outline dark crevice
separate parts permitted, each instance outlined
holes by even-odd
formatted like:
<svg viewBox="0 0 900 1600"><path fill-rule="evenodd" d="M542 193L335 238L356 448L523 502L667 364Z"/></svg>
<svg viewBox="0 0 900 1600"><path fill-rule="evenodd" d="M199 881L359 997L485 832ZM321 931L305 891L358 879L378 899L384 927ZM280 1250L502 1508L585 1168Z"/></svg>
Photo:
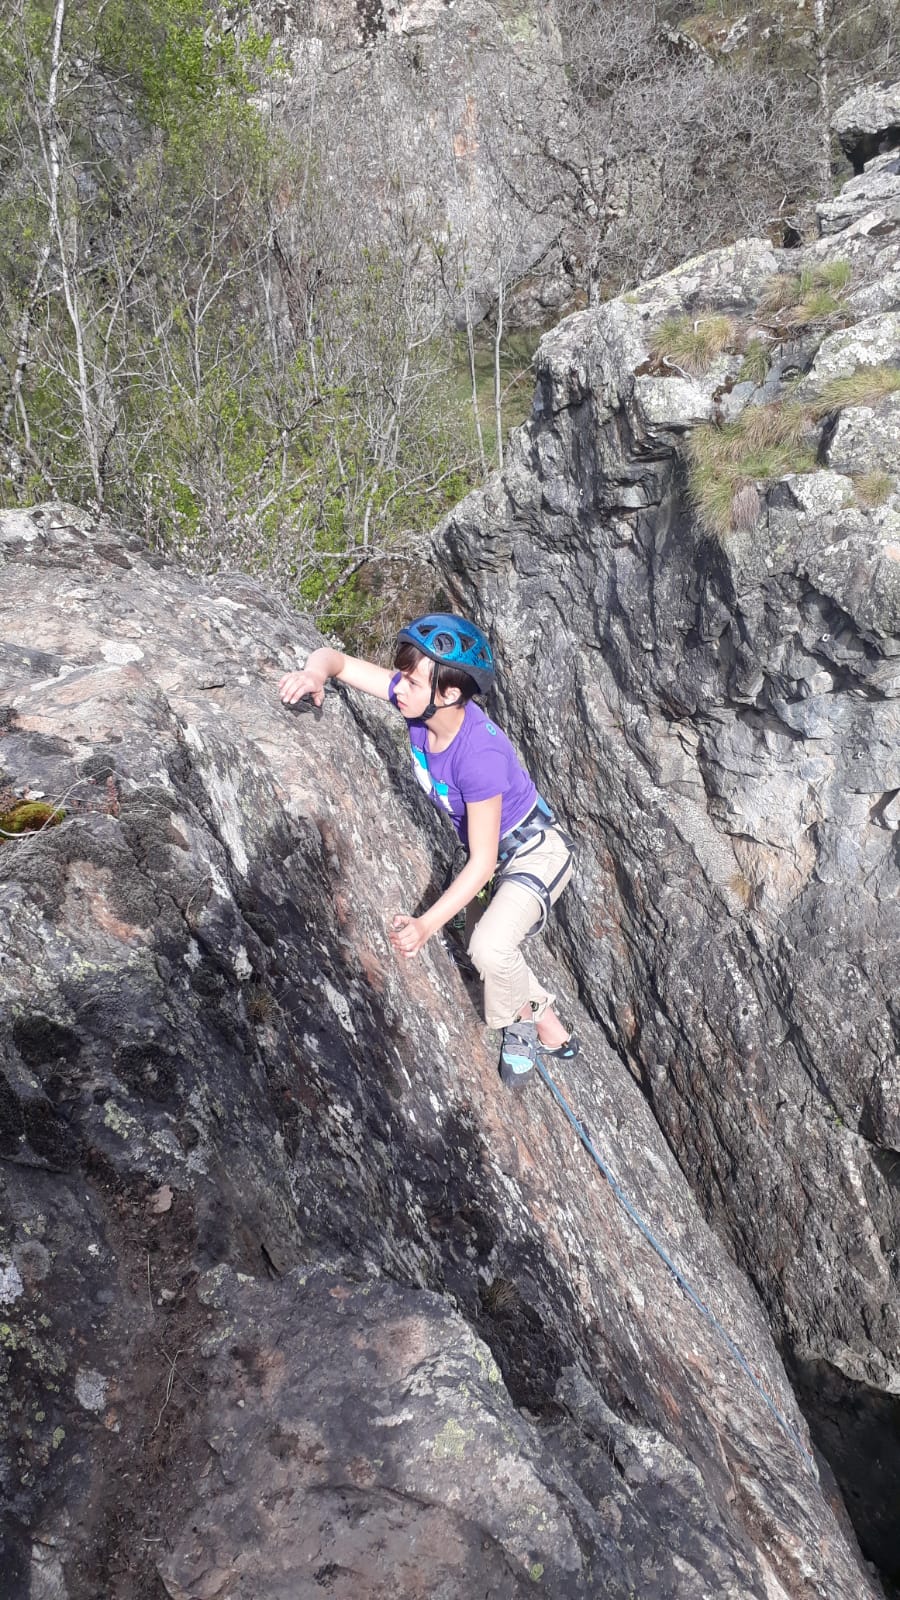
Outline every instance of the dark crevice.
<svg viewBox="0 0 900 1600"><path fill-rule="evenodd" d="M788 1357L789 1372L816 1444L830 1464L839 1485L865 1557L877 1567L890 1600L900 1595L900 1543L897 1536L900 1525L900 1396L888 1394L846 1376L828 1361Z"/></svg>

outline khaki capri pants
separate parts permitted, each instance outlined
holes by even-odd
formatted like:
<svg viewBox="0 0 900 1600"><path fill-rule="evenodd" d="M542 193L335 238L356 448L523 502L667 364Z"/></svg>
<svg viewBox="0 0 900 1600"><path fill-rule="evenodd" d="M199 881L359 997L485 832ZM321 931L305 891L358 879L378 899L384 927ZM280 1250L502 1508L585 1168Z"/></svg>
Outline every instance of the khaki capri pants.
<svg viewBox="0 0 900 1600"><path fill-rule="evenodd" d="M485 1021L490 1028L501 1029L516 1020L530 1003L534 1020L539 1019L556 998L542 986L527 964L519 946L540 920L543 906L540 897L523 883L504 881L506 874L525 870L548 888L551 904L555 903L571 879L573 867L571 848L556 828L549 828L538 844L528 841L504 865L489 903L481 915L478 901L473 901L467 909L468 953L483 981Z"/></svg>

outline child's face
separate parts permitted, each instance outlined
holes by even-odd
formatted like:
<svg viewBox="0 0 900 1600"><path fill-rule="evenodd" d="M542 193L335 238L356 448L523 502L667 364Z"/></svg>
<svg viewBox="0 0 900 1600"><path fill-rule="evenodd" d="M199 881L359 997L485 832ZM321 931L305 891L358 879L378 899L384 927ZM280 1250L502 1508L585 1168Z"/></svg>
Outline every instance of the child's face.
<svg viewBox="0 0 900 1600"><path fill-rule="evenodd" d="M422 658L412 672L401 672L395 691L395 695L398 707L405 718L412 720L419 718L429 705L431 697L431 681L434 664L429 658ZM459 695L459 690L450 690L447 695L440 693L436 698L437 706L453 704Z"/></svg>

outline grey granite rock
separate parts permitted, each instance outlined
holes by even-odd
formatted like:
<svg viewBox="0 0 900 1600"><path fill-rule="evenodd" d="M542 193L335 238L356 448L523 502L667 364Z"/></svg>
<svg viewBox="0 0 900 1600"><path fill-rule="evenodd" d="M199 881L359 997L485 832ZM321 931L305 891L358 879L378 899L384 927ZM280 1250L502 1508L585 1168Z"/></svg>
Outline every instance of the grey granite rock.
<svg viewBox="0 0 900 1600"><path fill-rule="evenodd" d="M855 226L864 232L890 236L895 234L900 216L900 154L891 152L872 159L863 173L846 184L834 199L818 203L816 211L821 233L825 235L837 234Z"/></svg>
<svg viewBox="0 0 900 1600"><path fill-rule="evenodd" d="M900 84L895 82L878 85L867 85L845 100L833 115L831 125L849 159L853 162L857 173L877 152L879 147L900 146Z"/></svg>
<svg viewBox="0 0 900 1600"><path fill-rule="evenodd" d="M767 267L763 244L752 241L689 264L635 295L561 323L538 349L534 418L511 440L506 475L458 506L436 533L436 554L455 602L489 628L501 661L501 714L580 843L579 872L554 941L594 1016L640 1083L708 1218L757 1286L799 1386L807 1416L847 1490L867 1552L900 1581L896 1558L900 1301L896 1242L900 1216L896 1094L900 1041L900 867L895 806L900 783L900 523L895 492L874 506L856 489L860 476L877 468L897 480L896 395L820 420L817 470L756 481L758 520L718 541L699 531L686 489L685 436L704 412L676 382L654 374L648 407L647 355L660 318L726 309L745 325L757 324ZM880 229L889 175L882 157L833 204L834 236L771 260L768 274L851 261L845 328L826 321L809 331L808 376L794 389L773 340L774 381L765 400L812 398L835 375L897 360L897 235ZM737 383L726 394L720 416L733 421L757 397Z"/></svg>
<svg viewBox="0 0 900 1600"><path fill-rule="evenodd" d="M464 326L463 280L477 321L494 302L501 267L507 284L528 277L554 242L559 228L540 203L548 176L537 153L565 113L567 90L554 11L536 0L498 5L485 0L313 0L301 9L284 8L273 18L270 0L260 0L256 8L268 25L281 24L280 48L289 70L280 84L280 110L290 125L315 128L324 183L347 195L359 192L392 252L412 238L442 247L447 303ZM518 314L537 325L573 290L556 252L518 299ZM512 171L526 203L519 203L508 176Z"/></svg>
<svg viewBox="0 0 900 1600"><path fill-rule="evenodd" d="M610 1600L863 1600L876 1594L808 1437L752 1285L705 1219L632 1072L655 1029L654 1072L696 1077L696 1107L715 1120L696 1056L665 1049L672 996L603 1017L603 987L584 1010L573 1002L574 968L546 951L534 954L548 981L570 1002L585 1053L557 1077L587 1125L610 1177L602 1177L544 1085L509 1097L450 944L434 940L416 963L392 961L385 925L434 893L446 861L436 821L409 772L404 729L347 693L303 716L280 706L278 674L304 655L313 631L250 579L198 582L63 507L0 516L0 787L64 807L58 826L0 842L0 1461L5 1597L609 1595ZM704 834L696 737L618 706L697 854L681 846L702 903L741 904L728 844ZM609 890L610 859L585 850L569 931L583 919L589 952L625 952ZM705 981L687 897L645 898L643 913L696 984ZM616 776L611 721L595 721L596 741L570 802L596 810ZM828 1136L829 1176L870 1183L850 1126ZM847 1363L888 1345L886 1301L867 1345L821 1284L835 1329L848 1329ZM878 1250L861 1230L846 1270L879 1282ZM778 1125L819 1127L787 1079ZM778 1164L759 1162L751 1226L760 1221L760 1182L777 1213ZM546 694L558 693L573 667L564 649L540 669ZM820 1210L812 1201L806 1225L845 1229L852 1202ZM766 1057L729 1111L746 1131ZM653 851L679 849L649 804L642 817ZM725 1019L752 1039L747 979ZM559 778L576 747L550 724ZM636 1214L681 1273L692 1300L635 1221ZM739 1081L739 1061L719 1059L719 1087ZM869 1093L869 1118L889 1127L889 1107ZM723 938L719 960L736 972L737 945ZM685 1114L679 1150L701 1148ZM783 1273L798 1253L785 1221ZM603 716L593 673L580 690Z"/></svg>

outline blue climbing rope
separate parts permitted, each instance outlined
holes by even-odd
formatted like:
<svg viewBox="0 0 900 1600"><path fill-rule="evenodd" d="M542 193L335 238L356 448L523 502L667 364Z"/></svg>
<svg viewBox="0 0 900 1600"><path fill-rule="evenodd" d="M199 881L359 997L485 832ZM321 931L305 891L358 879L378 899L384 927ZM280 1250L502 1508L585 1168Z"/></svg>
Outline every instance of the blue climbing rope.
<svg viewBox="0 0 900 1600"><path fill-rule="evenodd" d="M818 1476L814 1461L796 1431L782 1414L752 1370L747 1360L726 1330L688 1282L682 1272L650 1230L620 1187L609 1168L596 1149L588 1131L565 1099L539 1055L537 1059L538 1071L590 1156L609 1185L615 1197L690 1301L710 1323L775 1418L780 1428L799 1453L818 1483Z"/></svg>

